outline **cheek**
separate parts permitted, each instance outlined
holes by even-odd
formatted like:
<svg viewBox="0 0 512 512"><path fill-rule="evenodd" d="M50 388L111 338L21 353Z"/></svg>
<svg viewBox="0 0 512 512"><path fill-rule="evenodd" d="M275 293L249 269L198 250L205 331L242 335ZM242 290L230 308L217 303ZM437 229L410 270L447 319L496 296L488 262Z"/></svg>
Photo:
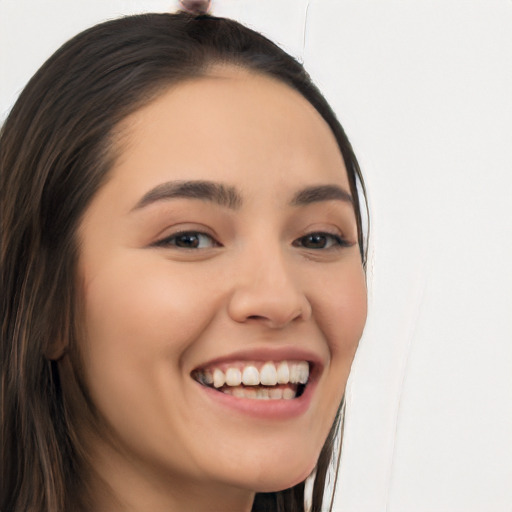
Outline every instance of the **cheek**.
<svg viewBox="0 0 512 512"><path fill-rule="evenodd" d="M203 280L201 276L178 269L173 269L163 261L147 259L149 263L142 264L144 260L144 255L117 260L115 265L104 267L90 281L85 290L87 337L91 345L97 345L100 338L103 344L114 345L150 353L155 350L171 350L180 351L201 329L215 311L215 294L208 287L208 281Z"/></svg>
<svg viewBox="0 0 512 512"><path fill-rule="evenodd" d="M136 252L125 257L116 259L115 264L105 265L90 278L85 289L85 316L86 334L83 346L86 378L93 398L99 408L113 414L112 403L117 401L116 408L128 398L131 406L146 407L148 398L155 395L155 391L171 378L178 384L182 373L181 356L198 338L217 310L216 296L203 279L181 270L171 272L167 261L155 261Z"/></svg>
<svg viewBox="0 0 512 512"><path fill-rule="evenodd" d="M321 327L328 342L332 357L339 355L355 353L365 325L367 314L367 292L364 272L359 263L343 270L326 280L314 306L317 311L317 317L318 323Z"/></svg>
<svg viewBox="0 0 512 512"><path fill-rule="evenodd" d="M175 396L183 396L189 378L183 367L184 354L198 340L218 310L218 296L205 279L181 268L172 271L168 261L149 257L135 251L102 265L99 271L86 273L85 300L85 320L86 332L82 347L86 385L94 404L100 415L123 445L144 458L149 453L156 457L164 457L162 447L167 446L172 454L166 453L174 462L187 459L179 440L186 438L176 417L185 417L188 411L183 400L177 400Z"/></svg>
<svg viewBox="0 0 512 512"><path fill-rule="evenodd" d="M340 289L337 295L340 297L339 304L337 311L333 311L333 314L338 314L338 320L335 326L337 333L336 340L332 348L334 353L347 351L354 355L363 332L367 316L367 291L364 273L362 272L350 274L340 285Z"/></svg>
<svg viewBox="0 0 512 512"><path fill-rule="evenodd" d="M339 272L336 279L332 279L332 272L330 279L325 281L325 285L315 304L317 323L328 346L330 360L328 369L323 378L326 382L325 406L332 410L325 415L328 417L333 416L335 409L340 402L344 393L351 366L365 325L367 313L367 296L365 276L360 264L354 265Z"/></svg>

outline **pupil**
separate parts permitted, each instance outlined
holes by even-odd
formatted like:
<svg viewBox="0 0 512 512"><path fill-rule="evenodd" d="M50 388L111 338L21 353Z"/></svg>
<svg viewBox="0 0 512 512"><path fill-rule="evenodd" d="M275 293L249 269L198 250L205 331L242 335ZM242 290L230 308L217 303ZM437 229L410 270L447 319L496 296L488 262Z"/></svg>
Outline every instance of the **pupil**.
<svg viewBox="0 0 512 512"><path fill-rule="evenodd" d="M316 235L309 235L306 240L307 246L315 248L324 247L325 245L326 239L325 241L325 236L318 234L314 234Z"/></svg>
<svg viewBox="0 0 512 512"><path fill-rule="evenodd" d="M198 247L199 243L199 238L197 235L191 234L183 234L178 237L176 241L177 245L181 247L194 248Z"/></svg>

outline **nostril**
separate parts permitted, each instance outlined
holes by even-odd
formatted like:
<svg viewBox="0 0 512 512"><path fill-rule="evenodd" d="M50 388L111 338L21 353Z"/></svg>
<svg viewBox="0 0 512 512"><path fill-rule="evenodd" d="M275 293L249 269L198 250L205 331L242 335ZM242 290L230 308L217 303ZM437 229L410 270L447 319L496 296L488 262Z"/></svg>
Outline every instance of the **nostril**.
<svg viewBox="0 0 512 512"><path fill-rule="evenodd" d="M267 276L255 277L252 280L236 286L228 301L228 313L231 318L238 323L257 322L276 328L281 328L298 320L308 320L311 315L311 304L301 289L291 280L279 283Z"/></svg>

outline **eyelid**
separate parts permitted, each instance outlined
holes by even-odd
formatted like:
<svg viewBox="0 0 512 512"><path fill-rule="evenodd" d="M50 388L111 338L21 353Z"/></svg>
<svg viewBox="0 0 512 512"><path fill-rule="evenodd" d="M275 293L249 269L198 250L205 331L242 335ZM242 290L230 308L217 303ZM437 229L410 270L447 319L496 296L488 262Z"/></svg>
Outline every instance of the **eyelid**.
<svg viewBox="0 0 512 512"><path fill-rule="evenodd" d="M292 245L302 247L302 248L316 251L329 250L333 250L340 249L353 246L355 242L348 240L343 234L338 231L334 232L330 230L322 229L313 229L294 240ZM316 248L306 247L299 245L303 240L312 235L317 235L329 238L333 241L334 239L334 243L327 247L320 247Z"/></svg>
<svg viewBox="0 0 512 512"><path fill-rule="evenodd" d="M222 247L222 245L212 233L206 232L209 230L203 230L196 228L192 228L186 229L181 228L181 229L174 231L170 233L166 236L160 238L151 245L154 247L165 247L169 248L173 247L179 250L199 250L210 249L214 247ZM170 241L175 240L179 237L186 235L196 235L204 237L208 237L212 242L212 245L208 247L199 248L190 247L188 248L184 247L180 247L175 244L171 244Z"/></svg>

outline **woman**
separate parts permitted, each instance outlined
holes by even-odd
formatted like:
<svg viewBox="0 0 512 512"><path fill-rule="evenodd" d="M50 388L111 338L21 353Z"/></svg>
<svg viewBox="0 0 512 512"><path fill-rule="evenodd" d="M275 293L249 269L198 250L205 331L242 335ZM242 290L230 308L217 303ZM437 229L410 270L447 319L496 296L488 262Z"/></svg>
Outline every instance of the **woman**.
<svg viewBox="0 0 512 512"><path fill-rule="evenodd" d="M78 35L54 54L29 82L2 128L0 152L2 332L2 511L120 510L305 511L305 478L313 474L312 510L320 511L347 377L366 317L365 258L358 187L363 183L353 151L333 113L300 65L266 38L230 20L181 13L135 16L103 23Z"/></svg>

